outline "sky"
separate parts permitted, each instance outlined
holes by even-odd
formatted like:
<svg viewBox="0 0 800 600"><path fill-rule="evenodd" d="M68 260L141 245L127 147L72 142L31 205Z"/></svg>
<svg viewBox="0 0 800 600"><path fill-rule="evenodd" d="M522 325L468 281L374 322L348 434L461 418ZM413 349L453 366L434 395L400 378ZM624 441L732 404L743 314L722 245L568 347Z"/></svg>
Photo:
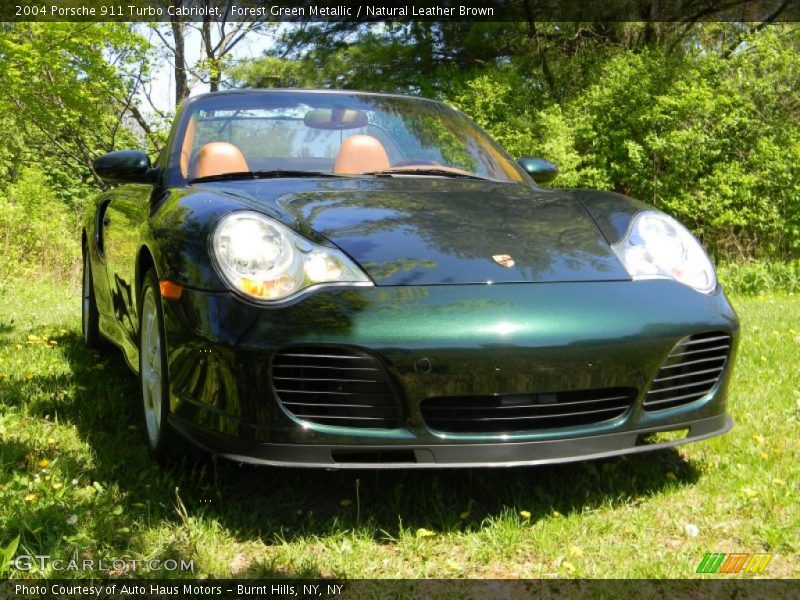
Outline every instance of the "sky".
<svg viewBox="0 0 800 600"><path fill-rule="evenodd" d="M174 73L174 66L170 59L160 56L152 66L153 81L149 86L149 100L142 91L138 95L139 105L145 114L152 114L151 101L156 110L162 112L168 112L174 109L175 96ZM232 60L237 62L244 59L259 57L270 47L273 39L271 35L248 34L246 38L236 46L232 52ZM193 28L187 28L185 44L187 60L189 64L195 63L201 55L201 39L198 31ZM156 33L146 24L137 26L141 34L145 36L156 47L163 47L163 43ZM191 95L203 93L208 91L208 85L196 82L190 81ZM167 33L166 38L171 41L171 34ZM167 32L169 28L164 26L163 31Z"/></svg>

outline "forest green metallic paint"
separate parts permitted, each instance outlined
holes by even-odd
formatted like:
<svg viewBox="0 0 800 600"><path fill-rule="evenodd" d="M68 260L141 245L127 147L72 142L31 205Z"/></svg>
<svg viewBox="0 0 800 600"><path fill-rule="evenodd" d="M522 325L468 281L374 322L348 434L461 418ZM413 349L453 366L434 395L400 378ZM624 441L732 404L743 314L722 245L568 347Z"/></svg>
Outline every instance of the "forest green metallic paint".
<svg viewBox="0 0 800 600"><path fill-rule="evenodd" d="M178 414L193 422L206 418L208 429L226 429L246 438L264 442L322 443L340 439L349 443L378 437L385 443L404 443L411 438L437 444L444 439L494 439L498 436L466 435L441 436L426 430L416 410L420 401L429 396L580 389L625 386L644 392L669 350L683 335L715 329L736 331L736 318L720 294L705 296L666 280L640 282L517 284L379 288L322 292L280 312L249 306L231 294L190 293L177 304L168 304L171 370ZM310 424L298 429L275 404L259 400L274 395L269 387L269 363L275 349L292 343L326 343L359 345L381 355L404 390L409 413L408 428L392 432L359 430L353 431ZM650 415L637 408L620 421L569 431L547 431L510 435L514 439L550 439L575 434L684 423L686 417L711 417L725 412L724 384L703 402ZM222 337L202 325L210 320L201 311L213 312L221 322L242 324L237 332L225 327ZM417 373L413 364L424 357L432 361L431 373ZM240 412L242 407L259 407L246 415ZM203 414L205 407L214 407L214 413ZM222 391L217 381L228 383Z"/></svg>

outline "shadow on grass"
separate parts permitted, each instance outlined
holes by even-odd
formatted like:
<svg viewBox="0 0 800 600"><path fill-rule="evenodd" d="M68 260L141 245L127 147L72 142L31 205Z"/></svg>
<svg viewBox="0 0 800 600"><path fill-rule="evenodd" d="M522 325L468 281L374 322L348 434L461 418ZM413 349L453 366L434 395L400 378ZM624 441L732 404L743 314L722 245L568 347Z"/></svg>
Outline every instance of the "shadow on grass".
<svg viewBox="0 0 800 600"><path fill-rule="evenodd" d="M0 317L0 346L7 345L11 343L7 336L14 331L13 322L13 318L6 320L6 317Z"/></svg>
<svg viewBox="0 0 800 600"><path fill-rule="evenodd" d="M138 382L116 349L106 348L101 355L85 348L77 334L66 334L57 339L71 366L75 400L63 401L53 397L30 404L27 413L41 416L57 414L59 422L73 422L81 437L92 449L95 464L88 475L105 486L116 483L122 493L118 501L124 510L109 517L117 536L127 537L128 547L146 543L131 531L131 523L139 523L142 528L167 522L180 532L183 518L217 521L238 540L259 539L270 545L278 540L295 541L305 537L336 535L356 529L378 540L398 538L402 530L422 527L440 532L477 531L489 520L525 509L533 522L547 517L555 511L567 515L609 505L635 504L669 485L689 485L697 481L700 472L673 449L619 458L548 466L499 469L332 471L243 466L189 449L168 468L156 465L147 455L140 414ZM262 577L319 575L311 570L285 574L262 568L241 575ZM191 539L171 549L181 556L192 555ZM183 517L177 508L176 490L186 511ZM47 523L57 536L65 525ZM145 554L153 549L140 547Z"/></svg>

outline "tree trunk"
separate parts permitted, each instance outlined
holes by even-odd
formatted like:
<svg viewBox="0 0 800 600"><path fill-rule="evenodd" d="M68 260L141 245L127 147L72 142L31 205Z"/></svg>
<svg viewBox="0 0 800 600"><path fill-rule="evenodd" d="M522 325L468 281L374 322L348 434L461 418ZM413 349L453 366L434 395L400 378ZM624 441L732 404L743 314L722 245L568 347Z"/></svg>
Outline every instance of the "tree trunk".
<svg viewBox="0 0 800 600"><path fill-rule="evenodd" d="M185 29L185 24L181 16L172 16L170 20L174 41L174 58L175 90L176 106L178 106L188 97L189 92L185 51L185 41L184 37ZM178 9L181 5L183 0L174 0L173 5Z"/></svg>
<svg viewBox="0 0 800 600"><path fill-rule="evenodd" d="M209 88L210 92L214 92L219 91L221 76L221 72L218 59L215 55L214 48L212 43L211 26L211 22L210 17L204 16L202 28L203 45L206 53L207 66L209 79Z"/></svg>

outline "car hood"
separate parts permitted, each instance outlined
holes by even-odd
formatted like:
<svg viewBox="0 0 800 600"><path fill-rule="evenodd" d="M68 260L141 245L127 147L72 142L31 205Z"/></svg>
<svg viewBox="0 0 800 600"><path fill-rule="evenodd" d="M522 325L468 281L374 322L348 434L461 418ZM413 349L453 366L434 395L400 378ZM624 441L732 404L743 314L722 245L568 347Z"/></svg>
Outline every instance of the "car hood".
<svg viewBox="0 0 800 600"><path fill-rule="evenodd" d="M302 184L299 190L276 194L269 181L251 181L224 191L248 197L250 201L284 214L300 232L312 230L336 245L356 261L378 285L424 285L478 283L600 281L630 279L590 216L569 190L538 190L522 185L482 181L429 178L385 178L366 184L355 181L343 183L333 180L316 186Z"/></svg>

